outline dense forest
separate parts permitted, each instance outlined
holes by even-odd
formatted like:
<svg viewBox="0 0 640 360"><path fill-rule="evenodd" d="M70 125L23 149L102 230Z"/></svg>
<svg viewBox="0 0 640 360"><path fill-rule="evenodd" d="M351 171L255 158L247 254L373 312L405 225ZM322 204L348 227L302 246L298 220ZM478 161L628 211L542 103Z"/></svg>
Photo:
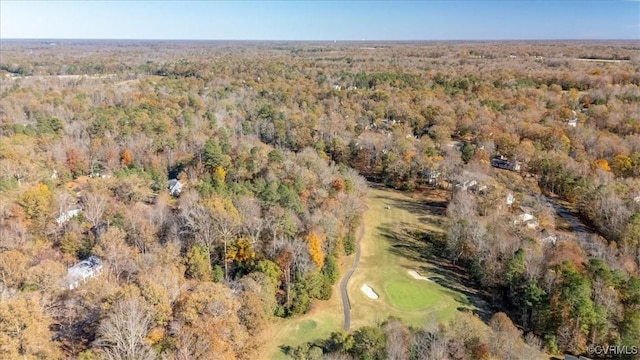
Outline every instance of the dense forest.
<svg viewBox="0 0 640 360"><path fill-rule="evenodd" d="M532 353L512 351L521 343L551 354L586 354L588 344L640 346L640 47L635 42L248 43L243 42L1 41L0 70L0 358L222 359L257 358L259 336L274 317L293 317L308 312L316 300L331 298L333 285L340 277L339 260L355 251L357 230L366 207L367 180L410 192L438 187L449 191L447 235L416 234L420 241L431 243L434 254L468 270L477 287L489 295L496 308L487 334L476 323L482 320L464 312L455 323L410 328L393 318L375 327L340 333L288 353L295 358L429 359L530 358ZM70 290L67 268L94 256L102 261L102 273ZM517 165L517 171L496 167L494 162Z"/></svg>

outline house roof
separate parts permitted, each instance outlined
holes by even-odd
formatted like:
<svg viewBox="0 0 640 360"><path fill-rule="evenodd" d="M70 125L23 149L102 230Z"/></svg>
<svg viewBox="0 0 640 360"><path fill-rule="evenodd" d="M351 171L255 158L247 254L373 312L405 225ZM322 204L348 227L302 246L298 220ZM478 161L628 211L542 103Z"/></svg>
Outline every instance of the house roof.
<svg viewBox="0 0 640 360"><path fill-rule="evenodd" d="M183 185L179 180L175 179L171 179L168 183L168 188L171 195L175 196L179 195L182 189Z"/></svg>
<svg viewBox="0 0 640 360"><path fill-rule="evenodd" d="M93 276L102 269L102 262L97 256L92 256L74 265L67 270L67 280L71 285L76 283L89 277Z"/></svg>
<svg viewBox="0 0 640 360"><path fill-rule="evenodd" d="M79 215L82 211L82 209L72 209L61 215L56 219L57 224L61 225L62 224L66 222L72 218Z"/></svg>

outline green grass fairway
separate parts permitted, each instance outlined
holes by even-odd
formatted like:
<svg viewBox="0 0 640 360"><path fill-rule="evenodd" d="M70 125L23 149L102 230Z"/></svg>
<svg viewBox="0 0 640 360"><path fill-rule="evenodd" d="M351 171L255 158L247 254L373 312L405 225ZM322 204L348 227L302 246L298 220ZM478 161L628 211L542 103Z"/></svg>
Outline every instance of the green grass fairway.
<svg viewBox="0 0 640 360"><path fill-rule="evenodd" d="M423 281L417 283L417 281L413 279L408 279L406 280L399 280L391 282L385 285L385 291L389 299L390 304L399 310L412 311L424 310L440 301L442 297L440 292L436 289L432 288Z"/></svg>
<svg viewBox="0 0 640 360"><path fill-rule="evenodd" d="M414 194L384 189L371 189L367 205L369 209L364 216L366 230L361 244L362 252L360 263L349 284L348 289L352 304L352 329L366 325L376 326L391 316L401 318L409 325L420 326L449 320L462 309L476 309L472 301L463 293L473 293L474 289L469 289L458 283L455 272L442 269L434 262L425 260L430 245L413 235L417 233L443 234L444 213L444 198L442 193L426 194ZM368 298L360 289L365 284L369 286L380 296L376 300ZM435 281L416 280L408 274L408 270L413 270Z"/></svg>

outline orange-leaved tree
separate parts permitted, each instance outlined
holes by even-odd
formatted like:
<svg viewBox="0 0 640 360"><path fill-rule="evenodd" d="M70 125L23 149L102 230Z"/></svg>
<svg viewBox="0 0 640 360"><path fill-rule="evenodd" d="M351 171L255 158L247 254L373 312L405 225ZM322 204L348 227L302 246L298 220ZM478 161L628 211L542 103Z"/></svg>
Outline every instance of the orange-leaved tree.
<svg viewBox="0 0 640 360"><path fill-rule="evenodd" d="M610 172L611 170L610 166L607 160L605 159L598 159L593 162L594 169L598 169L598 168L607 172Z"/></svg>
<svg viewBox="0 0 640 360"><path fill-rule="evenodd" d="M133 156L130 150L129 150L125 148L122 152L121 155L121 162L123 166L128 167L132 165L133 161Z"/></svg>

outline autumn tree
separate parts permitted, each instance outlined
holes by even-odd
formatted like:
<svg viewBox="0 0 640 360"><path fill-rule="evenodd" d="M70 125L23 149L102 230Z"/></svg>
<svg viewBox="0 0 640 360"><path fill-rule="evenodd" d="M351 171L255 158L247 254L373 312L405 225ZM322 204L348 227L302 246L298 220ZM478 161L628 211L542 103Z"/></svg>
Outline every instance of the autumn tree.
<svg viewBox="0 0 640 360"><path fill-rule="evenodd" d="M509 359L517 357L522 351L522 346L521 333L505 313L500 312L493 315L489 323L492 331L490 338L491 350L496 357L504 359Z"/></svg>
<svg viewBox="0 0 640 360"><path fill-rule="evenodd" d="M198 244L194 244L188 251L185 258L187 267L186 270L186 275L190 278L197 279L202 281L213 280L213 271L210 259L210 252L205 246Z"/></svg>
<svg viewBox="0 0 640 360"><path fill-rule="evenodd" d="M210 282L202 282L184 291L176 302L175 313L182 329L177 337L183 346L193 346L195 341L194 349L203 349L205 345L209 347L210 353L229 358L238 357L249 343L246 330L240 323L238 316L240 304L229 288L224 285ZM177 350L183 352L190 351L180 346ZM183 336L190 336L191 339L182 339Z"/></svg>
<svg viewBox="0 0 640 360"><path fill-rule="evenodd" d="M26 271L29 264L29 258L24 254L20 250L11 250L0 252L0 278L4 286L17 288L26 278Z"/></svg>
<svg viewBox="0 0 640 360"><path fill-rule="evenodd" d="M94 227L98 225L102 220L107 207L108 202L108 198L104 195L98 192L94 191L86 191L81 200L82 201L84 217Z"/></svg>
<svg viewBox="0 0 640 360"><path fill-rule="evenodd" d="M217 239L222 242L223 248L223 256L225 280L229 281L228 251L230 242L238 232L241 219L240 215L234 205L228 199L218 198L214 198L210 204L212 212L212 220Z"/></svg>
<svg viewBox="0 0 640 360"><path fill-rule="evenodd" d="M398 319L390 319L383 324L382 329L385 333L387 338L386 345L386 359L402 360L409 359L411 340L411 334L408 328Z"/></svg>
<svg viewBox="0 0 640 360"><path fill-rule="evenodd" d="M234 204L240 214L242 214L242 232L249 236L252 245L257 246L262 234L266 227L266 220L262 213L261 207L258 201L253 197L243 196L234 201Z"/></svg>
<svg viewBox="0 0 640 360"><path fill-rule="evenodd" d="M130 167L133 163L133 155L130 150L125 148L121 153L120 160L123 167Z"/></svg>
<svg viewBox="0 0 640 360"><path fill-rule="evenodd" d="M98 328L97 334L98 336L95 342L98 347L102 349L107 357L113 359L155 359L155 355L152 348L145 339L152 325L152 317L147 308L144 300L136 296L130 296L118 300L107 313L105 317L101 322Z"/></svg>
<svg viewBox="0 0 640 360"><path fill-rule="evenodd" d="M28 358L59 358L62 356L57 344L53 339L53 335L50 328L53 322L50 316L43 312L42 306L35 298L22 296L18 298L0 301L0 353L3 358L11 359Z"/></svg>
<svg viewBox="0 0 640 360"><path fill-rule="evenodd" d="M135 262L136 258L136 251L126 243L126 234L122 229L115 227L110 227L107 231L101 238L100 244L95 249L95 254L103 259L110 272L118 279L127 280L131 279L131 277L137 270Z"/></svg>
<svg viewBox="0 0 640 360"><path fill-rule="evenodd" d="M311 257L315 264L318 269L322 268L324 264L324 253L322 249L322 238L315 232L308 233L307 240Z"/></svg>
<svg viewBox="0 0 640 360"><path fill-rule="evenodd" d="M75 147L73 147L66 150L66 164L68 169L74 177L78 177L84 174L88 167L88 161L85 154L82 150Z"/></svg>
<svg viewBox="0 0 640 360"><path fill-rule="evenodd" d="M37 231L42 231L45 227L47 221L50 215L52 202L53 198L53 194L47 186L42 183L31 189L24 192L18 201L20 205L24 208L25 213Z"/></svg>
<svg viewBox="0 0 640 360"><path fill-rule="evenodd" d="M257 335L266 327L270 318L273 314L275 307L275 292L266 275L262 273L256 272L245 277L241 280L243 288L243 291L240 297L241 306L238 312L239 320L251 335Z"/></svg>

